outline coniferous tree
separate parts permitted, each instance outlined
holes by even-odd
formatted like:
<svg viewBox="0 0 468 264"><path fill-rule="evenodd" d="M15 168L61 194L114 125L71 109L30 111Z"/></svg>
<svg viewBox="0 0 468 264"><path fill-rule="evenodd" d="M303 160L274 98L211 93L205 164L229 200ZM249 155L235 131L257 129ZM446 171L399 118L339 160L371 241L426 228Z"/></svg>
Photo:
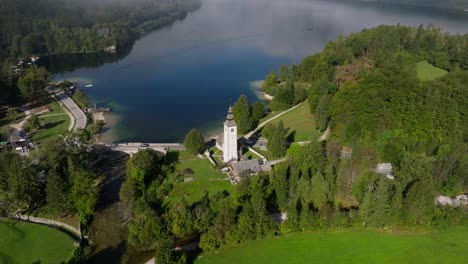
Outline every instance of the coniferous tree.
<svg viewBox="0 0 468 264"><path fill-rule="evenodd" d="M262 87L267 94L274 96L275 94L278 83L278 78L275 72L273 70L266 78L262 86Z"/></svg>
<svg viewBox="0 0 468 264"><path fill-rule="evenodd" d="M57 213L62 213L60 214L66 213L70 209L69 202L70 187L66 178L62 176L59 172L52 168L47 174L46 185L46 200L49 207Z"/></svg>
<svg viewBox="0 0 468 264"><path fill-rule="evenodd" d="M279 73L279 78L282 82L289 81L290 79L290 70L288 66L283 64L284 65L281 65Z"/></svg>
<svg viewBox="0 0 468 264"><path fill-rule="evenodd" d="M243 95L241 95L235 104L234 103L233 110L234 118L236 122L239 133L246 133L250 131L253 127L254 123L254 120L252 116L251 109L247 96Z"/></svg>
<svg viewBox="0 0 468 264"><path fill-rule="evenodd" d="M236 237L238 241L243 242L251 240L254 240L256 237L256 228L255 230L256 222L255 213L250 202L251 201L248 201L244 203L241 213L239 214L235 233L236 233Z"/></svg>
<svg viewBox="0 0 468 264"><path fill-rule="evenodd" d="M363 224L368 225L371 220L372 215L375 211L375 207L374 198L375 198L374 191L374 187L373 183L370 183L367 188L363 199L360 205L359 206L359 214L362 219L364 222Z"/></svg>
<svg viewBox="0 0 468 264"><path fill-rule="evenodd" d="M381 226L386 224L389 220L389 214L391 207L391 199L393 195L391 186L390 181L384 178L381 178L378 183L374 196L374 211L371 217L371 221L374 226Z"/></svg>
<svg viewBox="0 0 468 264"><path fill-rule="evenodd" d="M331 100L331 96L325 95L321 97L321 98L315 112L316 122L316 127L321 131L325 131L328 125L329 119L330 119L329 110L329 105Z"/></svg>
<svg viewBox="0 0 468 264"><path fill-rule="evenodd" d="M265 116L265 107L262 103L258 102L256 102L252 107L252 117L255 122L257 122L262 118Z"/></svg>
<svg viewBox="0 0 468 264"><path fill-rule="evenodd" d="M273 125L271 131L269 132L268 139L267 147L273 157L280 157L284 156L286 152L287 134L287 129L284 128L282 120L281 120L275 125Z"/></svg>
<svg viewBox="0 0 468 264"><path fill-rule="evenodd" d="M274 167L274 170L272 174L272 179L271 181L276 195L277 203L281 211L287 210L286 209L288 205L288 188L289 182L287 178L288 174L288 165L284 163L279 163L278 165ZM291 182L291 184L296 184L293 182Z"/></svg>
<svg viewBox="0 0 468 264"><path fill-rule="evenodd" d="M318 172L312 177L311 184L311 199L315 207L320 209L321 208L326 204L329 199L329 194L330 190L328 182L325 179L322 173Z"/></svg>

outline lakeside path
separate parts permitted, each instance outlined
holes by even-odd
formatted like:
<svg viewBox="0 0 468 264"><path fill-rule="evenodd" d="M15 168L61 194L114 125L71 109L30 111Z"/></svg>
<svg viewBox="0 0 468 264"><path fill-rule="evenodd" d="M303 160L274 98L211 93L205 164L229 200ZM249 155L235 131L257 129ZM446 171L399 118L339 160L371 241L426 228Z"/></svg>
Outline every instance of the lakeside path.
<svg viewBox="0 0 468 264"><path fill-rule="evenodd" d="M302 102L286 110L271 118L261 123L257 128L250 132L246 134L245 135L244 137L248 139L249 138L256 132L270 122L293 110L305 103L303 102Z"/></svg>
<svg viewBox="0 0 468 264"><path fill-rule="evenodd" d="M54 90L49 90L49 93L54 96L57 100L63 104L68 111L67 112L70 116L71 119L70 130L74 128L76 130L79 129L83 129L85 128L87 123L87 119L85 114L82 110L69 96L64 93L60 91ZM74 123L74 127L73 126Z"/></svg>

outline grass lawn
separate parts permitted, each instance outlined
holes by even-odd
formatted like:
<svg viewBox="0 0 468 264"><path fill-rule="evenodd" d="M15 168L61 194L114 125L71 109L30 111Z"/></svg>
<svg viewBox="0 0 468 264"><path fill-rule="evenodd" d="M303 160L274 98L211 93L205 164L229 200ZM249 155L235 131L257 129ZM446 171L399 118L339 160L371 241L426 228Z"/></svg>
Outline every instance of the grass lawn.
<svg viewBox="0 0 468 264"><path fill-rule="evenodd" d="M290 128L290 136L289 141L297 142L306 141L312 140L318 137L318 132L315 128L315 121L314 116L310 113L308 103L305 102L301 105L295 109L287 113L272 121L273 124L278 122L282 120L285 128Z"/></svg>
<svg viewBox="0 0 468 264"><path fill-rule="evenodd" d="M54 101L48 104L50 111L39 116L42 127L40 130L34 131L30 133L31 138L33 142L47 142L52 140L61 134L65 134L68 130L70 123L70 119L69 117L59 104L58 102Z"/></svg>
<svg viewBox="0 0 468 264"><path fill-rule="evenodd" d="M257 241L219 250L211 255L202 256L195 263L207 264L214 263L266 263L270 264L301 263L423 263L468 263L468 228L461 227L444 231L429 233L420 233L400 232L392 234L369 230L351 230L296 233L280 237Z"/></svg>
<svg viewBox="0 0 468 264"><path fill-rule="evenodd" d="M165 201L170 202L180 199L185 196L189 202L194 202L202 198L206 190L210 196L224 190L229 192L233 192L233 187L230 181L226 179L226 175L218 171L213 166L208 159L200 159L192 155L187 155L182 152L179 157L180 161L176 166L176 170L182 173L184 169L189 168L193 170L193 175L186 176L186 178L193 177L193 182L180 182L174 183L173 188L168 195L169 198Z"/></svg>
<svg viewBox="0 0 468 264"><path fill-rule="evenodd" d="M446 70L436 67L426 61L422 61L416 64L417 72L417 76L420 80L425 81L431 81L443 76L448 73Z"/></svg>
<svg viewBox="0 0 468 264"><path fill-rule="evenodd" d="M253 149L257 151L257 152L261 154L267 158L270 158L271 156L271 155L268 150L261 150L261 149L257 147L253 147Z"/></svg>
<svg viewBox="0 0 468 264"><path fill-rule="evenodd" d="M31 138L33 142L41 142L41 143L53 140L55 138L59 135L62 134L62 135L66 133L70 124L70 120L67 114L61 114L59 115L49 116L43 117L39 117L40 123L41 121L42 128L38 130L31 133Z"/></svg>
<svg viewBox="0 0 468 264"><path fill-rule="evenodd" d="M242 153L244 155L250 160L251 159L261 159L261 157L260 157L246 148L243 148Z"/></svg>
<svg viewBox="0 0 468 264"><path fill-rule="evenodd" d="M20 222L14 225L10 225L6 222L0 220L0 232L1 236L0 243L0 263L60 263L67 260L71 255L74 247L72 238L65 234L57 230L42 225Z"/></svg>

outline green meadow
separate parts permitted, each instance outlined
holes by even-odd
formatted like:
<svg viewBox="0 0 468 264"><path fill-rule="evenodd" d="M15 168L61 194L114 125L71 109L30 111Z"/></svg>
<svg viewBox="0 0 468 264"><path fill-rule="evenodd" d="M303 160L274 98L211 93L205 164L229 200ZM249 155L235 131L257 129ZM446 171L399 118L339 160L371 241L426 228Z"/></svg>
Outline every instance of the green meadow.
<svg viewBox="0 0 468 264"><path fill-rule="evenodd" d="M468 227L461 227L444 231L432 232L409 232L404 231L388 232L365 230L315 231L313 232L295 233L263 240L256 241L232 247L222 249L212 254L200 256L195 263L203 264L222 263L226 264L233 263L277 264L306 263L375 263L449 263L453 264L460 263L468 263Z"/></svg>
<svg viewBox="0 0 468 264"><path fill-rule="evenodd" d="M431 81L443 76L448 73L446 70L436 67L426 61L422 61L416 64L417 74L418 78L423 81Z"/></svg>
<svg viewBox="0 0 468 264"><path fill-rule="evenodd" d="M71 257L74 246L73 239L64 233L49 227L43 225L20 222L13 224L0 220L0 263L59 263L67 261Z"/></svg>

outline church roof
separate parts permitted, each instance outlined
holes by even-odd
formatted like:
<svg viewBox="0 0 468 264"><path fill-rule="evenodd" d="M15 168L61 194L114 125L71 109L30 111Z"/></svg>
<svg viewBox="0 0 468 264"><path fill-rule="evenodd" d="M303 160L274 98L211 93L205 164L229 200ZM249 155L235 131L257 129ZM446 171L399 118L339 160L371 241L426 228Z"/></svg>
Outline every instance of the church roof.
<svg viewBox="0 0 468 264"><path fill-rule="evenodd" d="M240 176L242 173L246 172L251 173L255 173L262 172L262 168L261 168L259 160L255 159L252 160L242 161L234 163L232 165L233 172L234 172L236 176Z"/></svg>
<svg viewBox="0 0 468 264"><path fill-rule="evenodd" d="M222 133L222 134L218 136L216 140L216 144L221 148L223 147L224 143L224 133Z"/></svg>

